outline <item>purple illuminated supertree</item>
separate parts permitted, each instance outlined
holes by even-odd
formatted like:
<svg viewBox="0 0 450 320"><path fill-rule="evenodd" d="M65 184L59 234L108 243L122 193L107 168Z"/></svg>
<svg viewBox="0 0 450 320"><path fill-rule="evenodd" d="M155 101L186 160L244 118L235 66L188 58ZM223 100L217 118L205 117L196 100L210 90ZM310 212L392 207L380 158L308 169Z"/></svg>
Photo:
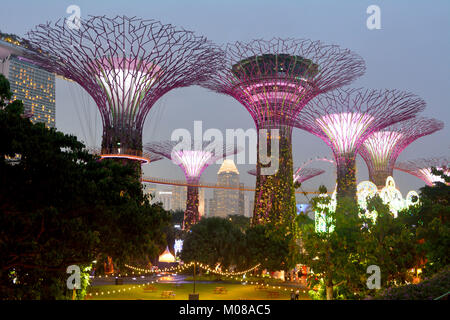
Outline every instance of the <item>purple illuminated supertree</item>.
<svg viewBox="0 0 450 320"><path fill-rule="evenodd" d="M302 111L297 118L295 126L307 131L321 138L332 150L335 159L337 170L337 199L344 197L350 197L356 201L356 172L355 159L361 145L374 131L378 131L390 125L413 117L425 108L425 102L415 94L393 90L342 89L338 89L320 96L310 102Z"/></svg>
<svg viewBox="0 0 450 320"><path fill-rule="evenodd" d="M405 162L397 163L394 168L394 169L406 172L417 177L425 182L429 186L433 186L434 182L440 182L444 183L442 178L433 174L431 169L433 167L444 172L447 176L450 175L450 159L447 157L437 157L435 158L410 160Z"/></svg>
<svg viewBox="0 0 450 320"><path fill-rule="evenodd" d="M295 174L293 175L293 179L294 185L296 182L301 183L321 174L325 172L324 170L315 168L299 168L295 170ZM249 174L255 176L257 175L256 169L252 169L246 172Z"/></svg>
<svg viewBox="0 0 450 320"><path fill-rule="evenodd" d="M67 26L65 20L59 20L53 24L48 23L39 25L27 34L32 50L37 53L32 59L46 69L76 82L91 95L100 110L103 126L102 154L121 159L134 161L142 157L142 132L145 119L151 108L162 95L175 88L189 86L206 79L213 70L217 68L216 58L219 53L204 37L200 37L189 31L162 24L158 21L120 16L114 18L92 16L82 21L79 29Z"/></svg>
<svg viewBox="0 0 450 320"><path fill-rule="evenodd" d="M238 152L237 147L225 147L220 143L204 142L200 148L195 147L191 144L182 143L171 141L153 142L145 144L144 150L166 157L179 166L184 172L187 184L187 195L186 208L184 216L183 227L184 230L189 230L191 226L199 221L199 213L198 209L199 203L199 192L198 187L201 176L204 170L210 165L221 159Z"/></svg>
<svg viewBox="0 0 450 320"><path fill-rule="evenodd" d="M416 117L405 121L399 122L381 130L373 133L365 140L360 149L359 152L365 161L368 167L370 180L380 189L385 186L386 180L389 176L393 176L393 169L396 161L401 152L410 144L419 138L433 133L444 128L444 123L434 119L429 119L421 117Z"/></svg>
<svg viewBox="0 0 450 320"><path fill-rule="evenodd" d="M256 169L257 173L254 211L252 223L257 224L269 222L280 223L293 221L296 213L294 188L292 179L293 173L292 146L292 120L310 100L319 94L348 84L365 72L365 64L361 57L346 49L333 45L325 45L318 41L274 38L270 40L255 40L248 43L237 43L225 45L222 65L212 77L201 85L214 91L231 96L243 104L254 120L258 133L258 157ZM279 140L278 170L266 174L266 167L270 166L262 160L261 150L271 150L271 141L274 138ZM272 166L276 155L269 152L272 159ZM263 131L269 129L278 129L278 134L274 131Z"/></svg>

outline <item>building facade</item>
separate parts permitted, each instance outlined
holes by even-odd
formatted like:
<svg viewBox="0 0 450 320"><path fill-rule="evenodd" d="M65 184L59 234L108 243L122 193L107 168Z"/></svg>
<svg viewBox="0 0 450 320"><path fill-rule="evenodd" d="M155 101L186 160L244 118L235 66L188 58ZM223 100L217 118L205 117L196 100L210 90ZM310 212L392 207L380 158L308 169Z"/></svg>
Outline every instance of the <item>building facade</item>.
<svg viewBox="0 0 450 320"><path fill-rule="evenodd" d="M20 42L9 37L2 36L0 40L0 72L9 80L12 93L12 100L22 100L24 107L24 114L29 117L32 122L39 122L44 123L47 127L54 128L56 125L56 109L55 86L55 75L44 70L25 57L27 49L21 46Z"/></svg>
<svg viewBox="0 0 450 320"><path fill-rule="evenodd" d="M229 159L223 161L222 165L219 170L217 176L217 184L221 186L229 187L233 187L237 189L215 189L214 192L215 207L214 210L214 216L219 217L225 218L229 215L235 215L240 214L240 196L238 188L239 188L239 172L237 169L233 160L227 160Z"/></svg>

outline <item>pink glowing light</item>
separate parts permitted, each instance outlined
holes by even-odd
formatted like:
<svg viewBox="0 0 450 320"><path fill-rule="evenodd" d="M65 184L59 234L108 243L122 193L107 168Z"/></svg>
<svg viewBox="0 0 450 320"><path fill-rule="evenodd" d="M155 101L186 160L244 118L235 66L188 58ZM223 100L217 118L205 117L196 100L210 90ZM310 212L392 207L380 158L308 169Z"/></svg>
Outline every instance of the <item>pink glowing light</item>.
<svg viewBox="0 0 450 320"><path fill-rule="evenodd" d="M358 142L374 120L374 117L368 114L355 113L351 112L343 112L345 113L328 114L316 119L316 124L320 127L327 137L334 150L341 154L345 154L354 153Z"/></svg>
<svg viewBox="0 0 450 320"><path fill-rule="evenodd" d="M418 170L418 173L421 177L423 181L425 181L427 185L432 186L436 182L438 182L445 183L444 179L443 179L439 176L433 174L431 170L431 168L423 168ZM442 171L447 175L450 175L450 169L438 168L436 168L437 170Z"/></svg>
<svg viewBox="0 0 450 320"><path fill-rule="evenodd" d="M370 155L372 160L373 166L375 170L383 170L385 166L389 161L393 152L398 141L402 138L403 134L398 132L392 131L380 131L374 133L366 139L363 144L363 148L365 148Z"/></svg>
<svg viewBox="0 0 450 320"><path fill-rule="evenodd" d="M433 167L440 171L443 171L445 175L450 176L450 166L449 168L450 159L446 157L436 157L438 158L420 159L412 160L396 164L395 169L408 173L417 177L424 181L428 186L432 186L436 182L440 182L445 183L445 181L439 176L434 175L431 171Z"/></svg>
<svg viewBox="0 0 450 320"><path fill-rule="evenodd" d="M213 163L215 159L213 153L209 151L197 150L173 150L172 153L172 161L180 167L184 172L187 180L199 179L204 170L211 164Z"/></svg>

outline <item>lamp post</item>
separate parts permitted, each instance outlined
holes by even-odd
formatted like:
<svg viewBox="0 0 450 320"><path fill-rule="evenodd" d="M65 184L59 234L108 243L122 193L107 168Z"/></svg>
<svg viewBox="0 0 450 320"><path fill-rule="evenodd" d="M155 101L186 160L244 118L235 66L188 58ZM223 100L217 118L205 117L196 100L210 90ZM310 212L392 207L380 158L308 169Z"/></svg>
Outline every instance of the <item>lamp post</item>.
<svg viewBox="0 0 450 320"><path fill-rule="evenodd" d="M199 294L197 293L195 293L196 279L196 261L194 261L194 265L193 278L194 285L193 289L193 293L191 294L189 294L189 300L199 300Z"/></svg>

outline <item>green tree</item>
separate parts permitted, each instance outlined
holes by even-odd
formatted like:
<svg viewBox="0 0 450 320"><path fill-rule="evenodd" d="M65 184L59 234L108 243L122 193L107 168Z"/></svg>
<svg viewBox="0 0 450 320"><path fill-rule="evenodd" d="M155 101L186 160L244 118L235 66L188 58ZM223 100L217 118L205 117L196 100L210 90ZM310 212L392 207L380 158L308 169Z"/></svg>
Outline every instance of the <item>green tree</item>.
<svg viewBox="0 0 450 320"><path fill-rule="evenodd" d="M134 179L134 169L109 160L101 161L87 152L84 146L75 137L47 128L42 124L33 124L23 116L23 105L19 100L8 104L2 99L3 106L0 110L0 299L57 299L71 297L71 293L67 294L66 282L68 275L65 269L70 265L78 265L83 269L88 268L94 259L100 263L107 256L112 257L119 268L133 259L145 256L155 256L165 241L162 231L170 219L161 207L150 204L149 199L144 196L140 183ZM9 93L1 92L0 97L8 97Z"/></svg>
<svg viewBox="0 0 450 320"><path fill-rule="evenodd" d="M331 199L325 195L326 189L320 187L321 196L313 198L311 202L312 208L316 214L320 214L324 215L325 227L326 232L316 232L314 225L310 224L303 224L300 231L302 248L299 261L312 269L313 273L308 276L308 281L312 287L322 284L325 288L326 299L331 300L336 297L336 293L335 288L344 285L350 288L355 281L354 277L361 274L361 266L357 252L358 244L360 240L362 225L362 220L358 218L358 214L359 210L351 199L342 198L336 210L332 210L330 206Z"/></svg>
<svg viewBox="0 0 450 320"><path fill-rule="evenodd" d="M224 268L228 268L233 265L239 268L245 265L245 237L238 227L237 227L227 219L216 217L202 219L192 227L190 232L186 234L181 255L181 259L186 262L195 261L214 266L218 263Z"/></svg>
<svg viewBox="0 0 450 320"><path fill-rule="evenodd" d="M249 227L250 229L251 219L251 218L236 214L237 215L228 215L228 217L227 217L231 222L233 224L239 228L242 232L245 232Z"/></svg>
<svg viewBox="0 0 450 320"><path fill-rule="evenodd" d="M299 251L299 247L296 243L292 233L289 233L278 225L276 226L269 223L261 225L256 225L246 230L246 240L248 259L249 264L253 266L260 263L262 269L266 269L270 271L274 271L283 270L288 271L295 265L296 255Z"/></svg>
<svg viewBox="0 0 450 320"><path fill-rule="evenodd" d="M359 250L358 251L365 268L370 265L376 265L380 268L381 274L381 287L387 287L393 285L399 285L412 280L409 276L408 270L414 267L417 262L418 256L416 237L410 228L404 224L401 217L397 218L390 212L388 205L384 204L380 197L377 195L367 200L367 206L370 211L376 211L377 217L375 222L369 219L367 220ZM366 287L365 281L361 281L360 286L361 291L365 291Z"/></svg>
<svg viewBox="0 0 450 320"><path fill-rule="evenodd" d="M425 276L430 276L439 271L450 264L450 218L450 177L441 170L432 169L433 174L440 176L446 182L435 182L433 186L426 186L420 189L420 200L418 205L409 208L399 213L399 218L407 227L412 228L416 236L416 240L419 244L419 249L425 263L425 267L423 271Z"/></svg>

